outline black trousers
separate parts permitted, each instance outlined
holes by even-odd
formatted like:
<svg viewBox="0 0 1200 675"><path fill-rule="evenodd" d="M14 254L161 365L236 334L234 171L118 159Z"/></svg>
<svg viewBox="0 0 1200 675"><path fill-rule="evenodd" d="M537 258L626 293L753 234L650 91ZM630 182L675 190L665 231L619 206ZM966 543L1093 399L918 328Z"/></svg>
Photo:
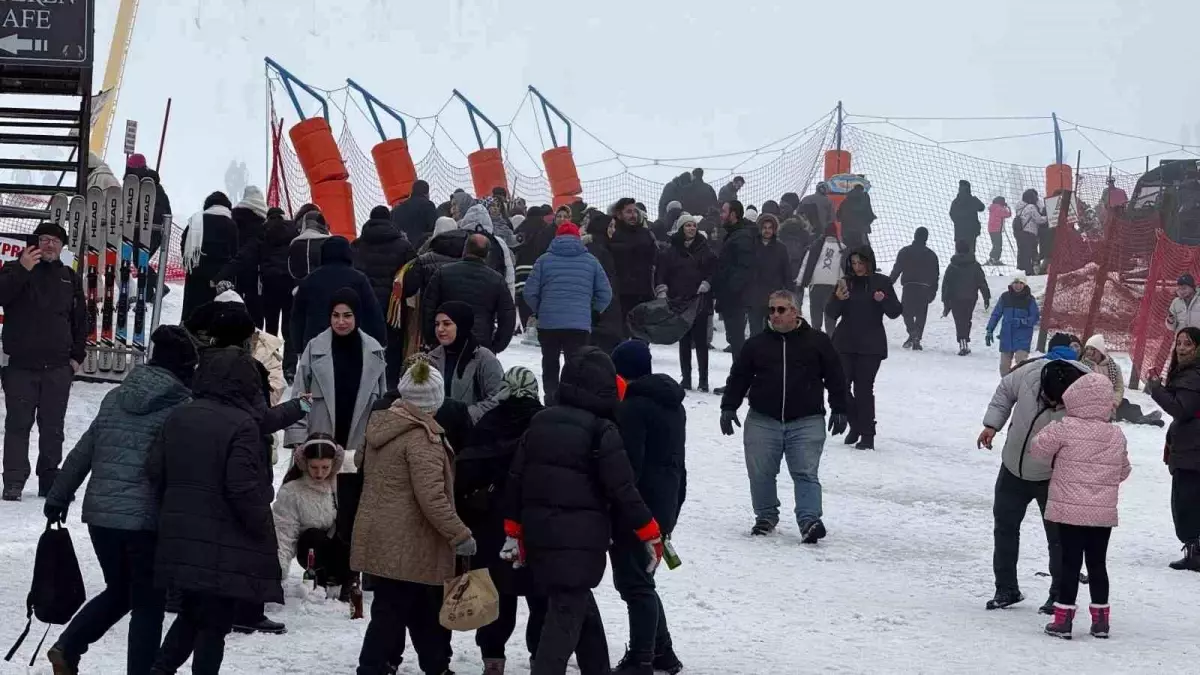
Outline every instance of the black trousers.
<svg viewBox="0 0 1200 675"><path fill-rule="evenodd" d="M766 329L769 318L769 306L765 298L763 303L750 306L746 310L749 327L749 336L751 337L762 332Z"/></svg>
<svg viewBox="0 0 1200 675"><path fill-rule="evenodd" d="M978 237L976 236L974 237L967 237L960 239L955 239L956 249L959 242L966 242L968 249L972 256L975 255L977 247L977 241Z"/></svg>
<svg viewBox="0 0 1200 675"><path fill-rule="evenodd" d="M563 362L570 359L573 355L588 344L589 333L583 330L563 329L538 329L538 338L542 356L543 389L546 403L551 404L555 399L561 370L560 355L563 355Z"/></svg>
<svg viewBox="0 0 1200 675"><path fill-rule="evenodd" d="M1040 228L1037 236L1039 250L1037 260L1044 265L1048 265L1053 254L1056 230L1048 225L1038 227Z"/></svg>
<svg viewBox="0 0 1200 675"><path fill-rule="evenodd" d="M635 664L651 662L655 654L663 653L672 644L663 607L657 591L653 575L645 571L650 561L644 544L634 538L620 537L610 550L614 586L627 606L630 634L627 649Z"/></svg>
<svg viewBox="0 0 1200 675"><path fill-rule="evenodd" d="M1089 587L1092 605L1108 605L1110 585L1106 567L1107 550L1112 528L1108 527L1086 527L1059 523L1058 527L1061 540L1062 566L1062 576L1056 601L1065 605L1075 605L1080 582L1079 577L1085 558L1089 579Z"/></svg>
<svg viewBox="0 0 1200 675"><path fill-rule="evenodd" d="M185 591L182 595L182 608L164 639L155 664L156 668L167 673L175 673L191 655L192 658L192 674L197 675L218 675L223 660L226 637L232 629L235 604L233 599L219 596Z"/></svg>
<svg viewBox="0 0 1200 675"><path fill-rule="evenodd" d="M126 615L130 615L127 643L127 674L146 675L152 666L161 642L164 617L165 593L154 588L153 573L156 533L151 531L135 531L89 526L90 538L104 577L105 588L80 609L56 642L71 662L77 664L80 657Z"/></svg>
<svg viewBox="0 0 1200 675"><path fill-rule="evenodd" d="M564 675L571 653L575 654L580 675L610 675L611 667L603 622L591 589L552 590L547 599L547 612L532 669L532 675Z"/></svg>
<svg viewBox="0 0 1200 675"><path fill-rule="evenodd" d="M0 377L3 386L6 411L3 447L3 481L6 486L23 486L30 476L29 447L30 432L36 419L39 432L39 452L35 471L44 485L39 489L46 492L53 482L62 459L65 416L74 372L69 364L43 369L28 369L9 366L4 368Z"/></svg>
<svg viewBox="0 0 1200 675"><path fill-rule="evenodd" d="M852 250L870 245L868 232L862 231L851 231L843 229L842 233L843 243L847 249Z"/></svg>
<svg viewBox="0 0 1200 675"><path fill-rule="evenodd" d="M296 558L302 566L306 564L309 551L313 553L318 586L340 585L350 582L351 571L349 566L350 548L348 544L335 537L330 537L326 531L314 528L305 530L298 536Z"/></svg>
<svg viewBox="0 0 1200 675"><path fill-rule="evenodd" d="M388 342L385 348L385 359L386 363L385 376L387 385L389 390L395 389L399 380L403 373L403 366L405 359L405 330L388 325L386 329Z"/></svg>
<svg viewBox="0 0 1200 675"><path fill-rule="evenodd" d="M902 293L902 313L908 336L918 340L922 339L927 320L928 309L935 291L927 285L911 283L904 285Z"/></svg>
<svg viewBox="0 0 1200 675"><path fill-rule="evenodd" d="M973 314L977 300L977 298L972 298L968 301L960 300L955 300L951 301L950 306L956 329L957 340L970 340Z"/></svg>
<svg viewBox="0 0 1200 675"><path fill-rule="evenodd" d="M1172 473L1171 508L1177 537L1183 543L1200 542L1200 471L1181 469L1175 469Z"/></svg>
<svg viewBox="0 0 1200 675"><path fill-rule="evenodd" d="M737 358L746 340L745 329L747 321L747 309L742 306L726 307L723 302L721 315L725 328L726 338L732 350L733 358Z"/></svg>
<svg viewBox="0 0 1200 675"><path fill-rule="evenodd" d="M1003 231L999 232L993 232L989 233L991 244L991 250L989 254L989 260L994 261L999 261L1003 254Z"/></svg>
<svg viewBox="0 0 1200 675"><path fill-rule="evenodd" d="M681 339L679 343L679 354L681 374L685 380L690 380L692 369L692 351L695 350L700 384L708 384L709 352L708 325L710 315L698 315L691 328Z"/></svg>
<svg viewBox="0 0 1200 675"><path fill-rule="evenodd" d="M384 675L390 671L389 664L398 664L403 652L405 630L410 635L418 656L419 666L424 673L443 673L450 665L449 633L438 623L443 590L438 587L375 577L373 581L374 598L370 608L370 620L361 647L357 675Z"/></svg>
<svg viewBox="0 0 1200 675"><path fill-rule="evenodd" d="M847 382L849 401L849 415L850 429L862 436L874 437L876 432L874 384L883 359L878 355L840 354L840 358Z"/></svg>
<svg viewBox="0 0 1200 675"><path fill-rule="evenodd" d="M1030 502L1036 500L1040 510L1044 514L1050 481L1025 481L1001 465L995 486L993 511L994 519L994 550L993 563L996 589L1001 590L1019 590L1017 573L1020 545L1020 528ZM1050 593L1053 598L1057 598L1062 577L1061 566L1061 548L1059 525L1043 519L1049 554L1049 568L1052 579Z"/></svg>
<svg viewBox="0 0 1200 675"><path fill-rule="evenodd" d="M506 594L500 594L500 616L492 623L476 630L476 644L480 648L482 659L506 659L506 644L515 631L519 596ZM534 596L526 596L525 601L529 612L525 632L526 645L531 658L536 658L539 642L545 621L547 606L545 598Z"/></svg>
<svg viewBox="0 0 1200 675"><path fill-rule="evenodd" d="M835 290L835 286L822 284L817 285L811 285L809 288L809 307L810 311L809 322L816 330L823 330L823 326L825 319L825 310L829 300ZM830 329L834 327L831 324Z"/></svg>
<svg viewBox="0 0 1200 675"><path fill-rule="evenodd" d="M1027 274L1033 274L1037 253L1037 236L1029 233L1022 229L1020 229L1015 232L1016 237L1017 251L1017 267Z"/></svg>
<svg viewBox="0 0 1200 675"><path fill-rule="evenodd" d="M293 295L294 281L289 277L269 277L263 279L263 295L262 300L264 320L264 330L284 340L284 372L290 376L294 373L298 357L304 346L294 344L291 334L291 314L294 300Z"/></svg>

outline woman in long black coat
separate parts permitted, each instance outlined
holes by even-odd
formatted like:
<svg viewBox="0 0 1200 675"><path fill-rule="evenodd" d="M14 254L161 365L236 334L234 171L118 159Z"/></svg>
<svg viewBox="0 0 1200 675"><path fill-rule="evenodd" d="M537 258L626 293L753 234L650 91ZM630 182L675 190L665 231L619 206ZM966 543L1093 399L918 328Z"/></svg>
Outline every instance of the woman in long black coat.
<svg viewBox="0 0 1200 675"><path fill-rule="evenodd" d="M471 558L471 569L487 568L500 594L500 617L476 632L476 643L480 648L484 664L504 664L505 646L515 630L518 598L525 595L530 614L525 631L527 647L531 656L535 655L546 609L545 599L533 594L527 569L513 569L511 562L501 560L499 555L505 539L501 499L504 494L513 457L533 417L544 409L540 401L537 376L527 368L516 366L505 373L501 399L497 407L485 414L474 428L469 443L456 457L455 500L459 516L470 529L478 545L477 554Z"/></svg>
<svg viewBox="0 0 1200 675"><path fill-rule="evenodd" d="M684 213L677 222L670 239L670 246L659 258L656 273L657 294L675 300L689 301L699 295L700 302L692 328L679 342L679 349L682 385L685 390L692 390L691 351L695 349L699 371L699 391L708 392L708 380L709 346L707 331L713 308L711 285L717 267L717 257L710 247L708 238L698 232L698 217Z"/></svg>
<svg viewBox="0 0 1200 675"><path fill-rule="evenodd" d="M591 338L591 344L609 354L622 340L624 328L624 319L620 305L617 299L620 295L620 286L614 258L609 246L610 232L613 222L612 216L596 213L589 220L583 242L588 250L600 263L608 278L614 299L602 313L593 312L593 324Z"/></svg>
<svg viewBox="0 0 1200 675"><path fill-rule="evenodd" d="M202 212L192 215L181 236L181 254L186 273L181 319L186 320L197 307L213 300L216 295L215 282L223 268L234 259L239 249L239 232L232 215L232 206L228 196L216 191L205 200Z"/></svg>

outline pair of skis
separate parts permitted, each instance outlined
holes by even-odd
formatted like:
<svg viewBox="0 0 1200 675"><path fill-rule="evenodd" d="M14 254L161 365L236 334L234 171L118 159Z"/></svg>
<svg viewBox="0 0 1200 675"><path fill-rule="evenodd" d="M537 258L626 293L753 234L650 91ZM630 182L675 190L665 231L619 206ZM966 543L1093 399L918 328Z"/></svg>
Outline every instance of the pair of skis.
<svg viewBox="0 0 1200 675"><path fill-rule="evenodd" d="M86 197L57 194L50 202L50 218L68 230L69 246L75 256L74 267L83 277L88 316L87 355L83 367L84 373L109 372L123 373L129 366L130 346L134 363L144 362L146 347L146 302L152 223L157 191L154 181L129 174L121 187L114 186L102 191L96 187L90 188ZM134 325L131 345L127 328L132 293L133 297ZM137 287L131 287L130 280L134 268L137 272Z"/></svg>

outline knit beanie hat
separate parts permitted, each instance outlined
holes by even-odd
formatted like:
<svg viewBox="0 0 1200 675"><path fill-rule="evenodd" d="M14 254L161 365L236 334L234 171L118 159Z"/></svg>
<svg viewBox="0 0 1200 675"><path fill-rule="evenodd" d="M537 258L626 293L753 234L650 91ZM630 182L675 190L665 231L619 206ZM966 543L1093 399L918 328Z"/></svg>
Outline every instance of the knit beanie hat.
<svg viewBox="0 0 1200 675"><path fill-rule="evenodd" d="M152 355L148 365L164 368L186 385L190 385L198 360L196 349L186 330L179 325L161 325L151 335Z"/></svg>
<svg viewBox="0 0 1200 675"><path fill-rule="evenodd" d="M757 222L759 215L758 211L752 207L750 207L745 209L744 214L745 219L752 223Z"/></svg>
<svg viewBox="0 0 1200 675"><path fill-rule="evenodd" d="M1106 342L1102 334L1097 334L1090 337L1085 343L1085 347L1090 347L1095 349L1106 357L1108 353Z"/></svg>
<svg viewBox="0 0 1200 675"><path fill-rule="evenodd" d="M520 399L522 398L539 400L539 387L536 375L526 367L520 366L514 366L503 375L503 387L497 396L498 400L506 400L510 398Z"/></svg>
<svg viewBox="0 0 1200 675"><path fill-rule="evenodd" d="M445 401L444 381L440 372L431 366L427 359L417 359L401 378L397 386L397 391L401 399L429 414L435 414Z"/></svg>
<svg viewBox="0 0 1200 675"><path fill-rule="evenodd" d="M649 375L652 369L651 360L651 354L648 343L635 339L629 339L619 344L612 353L611 358L618 375L627 380L632 380Z"/></svg>
<svg viewBox="0 0 1200 675"><path fill-rule="evenodd" d="M203 204L203 209L206 210L211 207L218 205L230 209L232 208L232 204L228 196L222 192L217 191L210 194L205 200Z"/></svg>
<svg viewBox="0 0 1200 675"><path fill-rule="evenodd" d="M215 301L218 302L231 302L245 305L244 299L234 290L230 289L223 292L216 296Z"/></svg>
<svg viewBox="0 0 1200 675"><path fill-rule="evenodd" d="M390 220L390 211L386 206L381 205L374 207L370 213L370 220Z"/></svg>
<svg viewBox="0 0 1200 675"><path fill-rule="evenodd" d="M1178 286L1187 286L1192 288L1196 288L1196 282L1194 278L1191 274L1185 273L1178 278L1177 283Z"/></svg>
<svg viewBox="0 0 1200 675"><path fill-rule="evenodd" d="M349 307L354 313L358 312L361 299L359 295L353 288L347 287L342 287L334 292L331 297L329 307L331 314L336 305L343 304Z"/></svg>
<svg viewBox="0 0 1200 675"><path fill-rule="evenodd" d="M559 226L556 232L556 236L569 235L575 237L580 237L580 231L578 226L568 221Z"/></svg>
<svg viewBox="0 0 1200 675"><path fill-rule="evenodd" d="M447 217L439 217L436 221L432 236L435 237L444 233L456 231L458 228L457 222L453 218Z"/></svg>
<svg viewBox="0 0 1200 675"><path fill-rule="evenodd" d="M248 209L260 217L266 218L268 210L268 206L260 188L251 185L246 187L243 192L243 197L237 206Z"/></svg>
<svg viewBox="0 0 1200 675"><path fill-rule="evenodd" d="M127 168L144 168L148 165L145 156L139 153L135 153L130 155L126 163Z"/></svg>
<svg viewBox="0 0 1200 675"><path fill-rule="evenodd" d="M526 218L524 215L516 214L510 217L510 221L511 225L514 230L518 228L525 222Z"/></svg>
<svg viewBox="0 0 1200 675"><path fill-rule="evenodd" d="M64 228L56 223L47 221L39 224L32 234L37 238L43 235L57 237L64 245L68 240L68 236Z"/></svg>
<svg viewBox="0 0 1200 675"><path fill-rule="evenodd" d="M1078 338L1071 334L1061 332L1055 334L1050 338L1048 346L1049 349L1053 349L1056 347L1069 347L1074 343L1079 342Z"/></svg>

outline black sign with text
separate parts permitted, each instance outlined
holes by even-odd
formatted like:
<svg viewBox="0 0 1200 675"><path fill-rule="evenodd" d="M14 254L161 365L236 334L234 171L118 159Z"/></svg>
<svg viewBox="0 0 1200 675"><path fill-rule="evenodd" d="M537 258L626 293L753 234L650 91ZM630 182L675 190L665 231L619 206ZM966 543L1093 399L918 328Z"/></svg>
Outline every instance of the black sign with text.
<svg viewBox="0 0 1200 675"><path fill-rule="evenodd" d="M92 64L94 0L0 0L0 65L34 65L76 67L86 67Z"/></svg>

